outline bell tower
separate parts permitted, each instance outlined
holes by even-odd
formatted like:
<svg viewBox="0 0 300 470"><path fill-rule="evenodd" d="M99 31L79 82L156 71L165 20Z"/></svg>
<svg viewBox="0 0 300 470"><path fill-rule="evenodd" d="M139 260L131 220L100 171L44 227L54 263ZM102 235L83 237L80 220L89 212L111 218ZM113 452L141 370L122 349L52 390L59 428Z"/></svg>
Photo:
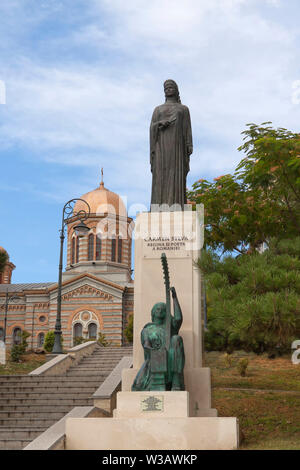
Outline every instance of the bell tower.
<svg viewBox="0 0 300 470"><path fill-rule="evenodd" d="M90 229L86 236L82 238L78 238L72 228L78 223L78 217L72 218L68 226L68 236L67 265L66 270L63 276L65 280L71 276L77 275L86 272L124 285L131 281L131 233L133 229L133 220L127 216L127 211L124 203L119 195L107 189L104 184L103 177L103 168L101 171L101 180L98 187L80 197L90 205L90 216L84 222ZM86 210L86 206L82 201L77 201L74 207L74 213L78 213L81 210Z"/></svg>

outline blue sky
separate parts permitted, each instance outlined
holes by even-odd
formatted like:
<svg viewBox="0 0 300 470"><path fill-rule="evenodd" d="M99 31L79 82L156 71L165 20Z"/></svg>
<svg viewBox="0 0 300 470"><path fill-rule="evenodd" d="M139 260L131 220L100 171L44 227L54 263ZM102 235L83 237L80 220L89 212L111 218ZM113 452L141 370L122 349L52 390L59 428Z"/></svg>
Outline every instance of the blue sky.
<svg viewBox="0 0 300 470"><path fill-rule="evenodd" d="M0 104L0 146L1 168L0 195L1 227L0 245L6 248L17 267L13 274L13 282L56 281L57 275L59 241L58 236L62 207L69 198L78 197L99 185L100 167L104 166L104 179L106 187L128 198L129 205L135 203L149 204L151 181L148 144L149 125L153 108L164 101L162 82L169 77L175 79L179 86L182 102L190 108L194 143L188 186L200 178L211 178L233 171L241 156L237 150L246 123L272 121L275 125L299 131L300 91L300 44L299 27L300 5L298 0L137 0L2 0L0 4L0 82L6 86L6 104Z"/></svg>

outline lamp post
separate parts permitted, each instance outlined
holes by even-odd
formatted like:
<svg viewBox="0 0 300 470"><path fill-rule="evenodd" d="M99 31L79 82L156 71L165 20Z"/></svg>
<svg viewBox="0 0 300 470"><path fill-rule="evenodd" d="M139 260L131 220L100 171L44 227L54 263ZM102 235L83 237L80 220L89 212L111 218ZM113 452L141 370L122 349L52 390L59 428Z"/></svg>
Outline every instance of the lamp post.
<svg viewBox="0 0 300 470"><path fill-rule="evenodd" d="M62 224L60 232L60 246L59 269L58 283L57 306L57 311L54 336L54 345L51 353L58 354L62 354L61 337L62 332L61 329L61 296L62 280L63 258L63 247L65 235L64 232L66 224L69 223L71 218L76 217L80 218L80 223L73 228L78 237L83 238L90 229L85 225L83 221L89 217L90 213L90 206L85 200L81 199L72 199L66 203L63 209L62 218ZM77 201L81 201L87 206L86 210L81 210L74 214L74 206Z"/></svg>
<svg viewBox="0 0 300 470"><path fill-rule="evenodd" d="M9 296L8 289L6 291L6 296L4 305L2 305L0 306L5 308L4 325L4 333L3 342L6 343L6 336L7 322L8 306L10 302L14 302L22 299L20 297L16 295Z"/></svg>

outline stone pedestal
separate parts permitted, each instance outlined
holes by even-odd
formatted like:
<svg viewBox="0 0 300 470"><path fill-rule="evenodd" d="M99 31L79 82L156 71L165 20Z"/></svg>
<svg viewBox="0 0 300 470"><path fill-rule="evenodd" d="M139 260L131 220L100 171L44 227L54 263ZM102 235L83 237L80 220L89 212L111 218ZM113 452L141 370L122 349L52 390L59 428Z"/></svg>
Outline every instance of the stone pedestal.
<svg viewBox="0 0 300 470"><path fill-rule="evenodd" d="M144 360L143 350L140 339L141 330L146 323L151 321L151 309L156 302L165 301L165 289L160 258L162 253L166 253L170 275L170 285L175 287L183 315L183 323L179 333L183 337L186 361L184 372L186 389L189 393L189 400L190 416L217 416L217 411L211 409L211 388L210 369L203 367L202 353L203 347L203 317L201 313L201 274L199 269L196 265L202 247L203 233L203 223L201 213L193 211L177 212L142 213L136 218L135 251L134 320L133 363L133 369L123 371L122 382L122 391L130 391L134 379Z"/></svg>
<svg viewBox="0 0 300 470"><path fill-rule="evenodd" d="M122 391L117 394L117 405L112 419L95 418L85 419L68 419L66 426L66 449L114 449L177 450L236 449L238 445L238 422L236 418L219 418L215 409L211 408L211 386L210 369L203 366L202 352L203 344L203 330L201 306L201 274L196 264L200 255L202 227L199 212L143 213L138 215L136 222L135 253L133 369L122 370ZM145 324L151 321L151 309L156 302L165 302L165 291L160 257L162 253L166 253L170 275L170 285L175 287L183 315L183 323L179 333L184 342L185 358L184 376L186 391L162 391L132 392L131 387L137 373L144 361L144 356L140 338L141 331Z"/></svg>
<svg viewBox="0 0 300 470"><path fill-rule="evenodd" d="M6 363L6 347L4 342L2 341L0 341L0 364L5 365Z"/></svg>
<svg viewBox="0 0 300 470"><path fill-rule="evenodd" d="M148 419L152 418L189 417L189 401L188 392L184 391L169 391L165 392L157 391L149 391L145 392L119 392L117 395L117 407L114 411L114 418L144 418Z"/></svg>

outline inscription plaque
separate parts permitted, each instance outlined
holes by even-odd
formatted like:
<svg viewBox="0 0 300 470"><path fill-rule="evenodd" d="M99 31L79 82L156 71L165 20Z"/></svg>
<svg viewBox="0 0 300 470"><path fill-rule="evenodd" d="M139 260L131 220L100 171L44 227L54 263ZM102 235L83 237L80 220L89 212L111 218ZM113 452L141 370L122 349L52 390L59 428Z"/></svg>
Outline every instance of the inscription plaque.
<svg viewBox="0 0 300 470"><path fill-rule="evenodd" d="M141 408L142 412L154 411L158 411L159 412L163 411L163 402L164 404L163 396L149 396L141 401Z"/></svg>

